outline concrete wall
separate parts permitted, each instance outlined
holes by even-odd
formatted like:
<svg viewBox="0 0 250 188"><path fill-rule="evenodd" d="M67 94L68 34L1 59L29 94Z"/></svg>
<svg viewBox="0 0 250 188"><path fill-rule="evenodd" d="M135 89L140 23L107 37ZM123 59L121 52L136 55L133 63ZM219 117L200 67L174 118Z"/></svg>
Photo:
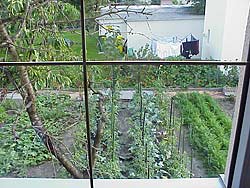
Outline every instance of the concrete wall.
<svg viewBox="0 0 250 188"><path fill-rule="evenodd" d="M237 123L239 115L240 104L241 100L243 83L245 72L245 67L241 67L240 77L238 85L237 97L236 100L234 113L233 120L233 125L231 133L229 149L228 154L228 158L225 173L225 177L224 181L228 184L228 177L230 170L230 166L232 158L232 154L234 143L235 135L236 133ZM242 56L241 61L247 61L249 51L250 43L250 17L248 13L248 18L246 30L246 35L244 40L244 44Z"/></svg>
<svg viewBox="0 0 250 188"><path fill-rule="evenodd" d="M216 60L220 60L221 58L223 42L225 19L227 3L228 0L207 0L206 3L206 8L204 26L203 44L202 59L209 60L211 59Z"/></svg>
<svg viewBox="0 0 250 188"><path fill-rule="evenodd" d="M249 12L250 0L242 0L238 1L234 0L228 0L228 3L226 12L226 16L224 32L222 51L222 55L221 60L234 61L238 60L239 61L243 60L242 59L243 49L244 45L244 41L246 34L246 29L248 17Z"/></svg>
<svg viewBox="0 0 250 188"><path fill-rule="evenodd" d="M137 50L147 44L151 44L151 39L157 37L157 38L164 37L171 38L175 36L179 38L183 38L187 36L188 34L192 33L196 38L200 40L200 51L202 48L202 37L204 25L204 19L193 19L191 20L183 20L161 21L151 21L145 22L147 21L139 22L129 22L129 24L133 29L133 34L128 34L128 48L133 48Z"/></svg>

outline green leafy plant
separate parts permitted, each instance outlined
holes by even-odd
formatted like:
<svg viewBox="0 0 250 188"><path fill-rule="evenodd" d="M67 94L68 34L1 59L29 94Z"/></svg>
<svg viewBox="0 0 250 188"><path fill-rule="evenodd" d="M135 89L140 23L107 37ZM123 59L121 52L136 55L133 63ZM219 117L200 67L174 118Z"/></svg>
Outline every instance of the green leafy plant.
<svg viewBox="0 0 250 188"><path fill-rule="evenodd" d="M0 106L0 122L1 124L5 122L7 118L7 115L4 107Z"/></svg>
<svg viewBox="0 0 250 188"><path fill-rule="evenodd" d="M43 161L52 159L50 155L47 150L36 135L35 131L31 128L29 120L27 115L23 114L19 117L11 116L5 116L5 124L0 130L0 176L6 175L11 172L17 175L17 176L21 176L26 171L27 167L39 164Z"/></svg>
<svg viewBox="0 0 250 188"><path fill-rule="evenodd" d="M197 152L201 153L204 163L208 170L208 173L212 176L216 175L223 172L225 168L231 128L232 123L229 117L223 112L219 106L216 101L209 96L196 93L191 93L189 94L178 94L175 99L176 99L179 109L183 115L184 124L189 126L191 134L190 140Z"/></svg>
<svg viewBox="0 0 250 188"><path fill-rule="evenodd" d="M186 167L187 156L184 154L180 154L175 146L177 138L174 134L167 134L162 137L158 137L157 135L162 132L171 133L178 127L178 123L169 128L168 115L168 110L169 100L167 96L163 94L161 87L163 83L158 79L158 88L155 95L142 94L142 87L140 86L130 105L130 110L133 114L131 118L131 127L129 131L129 135L132 140L130 150L133 156L133 160L130 165L129 170L129 177L134 178L172 178L189 177L189 172Z"/></svg>

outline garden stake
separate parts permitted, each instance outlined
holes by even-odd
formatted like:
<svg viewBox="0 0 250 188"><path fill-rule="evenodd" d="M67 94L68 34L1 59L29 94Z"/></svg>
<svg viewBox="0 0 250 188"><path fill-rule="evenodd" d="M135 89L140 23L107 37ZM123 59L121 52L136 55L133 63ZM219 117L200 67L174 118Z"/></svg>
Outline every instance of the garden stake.
<svg viewBox="0 0 250 188"><path fill-rule="evenodd" d="M172 105L173 110L172 108L173 112L172 124L171 137L171 143L172 147L171 151L173 151L174 139L174 129L175 125L174 127L175 123L175 108L174 97L173 100L173 107Z"/></svg>
<svg viewBox="0 0 250 188"><path fill-rule="evenodd" d="M150 178L150 167L148 163L147 167L148 171L147 169L147 176L149 180Z"/></svg>
<svg viewBox="0 0 250 188"><path fill-rule="evenodd" d="M173 102L173 98L171 98L170 110L170 114L169 125L169 129L170 131L172 120L172 114Z"/></svg>
<svg viewBox="0 0 250 188"><path fill-rule="evenodd" d="M143 122L142 125L143 126L142 129L142 136L143 146L145 143L145 124L146 112L146 108L144 108Z"/></svg>
<svg viewBox="0 0 250 188"><path fill-rule="evenodd" d="M182 135L183 133L182 138L183 138L182 149L182 155L184 153L184 149L185 145L184 147L185 139L185 129L183 129Z"/></svg>
<svg viewBox="0 0 250 188"><path fill-rule="evenodd" d="M190 171L191 169L190 178L194 177L193 176L192 173L193 175L193 148L191 148L191 167ZM191 147L192 147L192 146L191 145Z"/></svg>
<svg viewBox="0 0 250 188"><path fill-rule="evenodd" d="M192 179L193 162L193 154L192 141L192 130L193 132L192 128L192 124L190 124L189 127L189 138L191 149L191 174L190 175Z"/></svg>
<svg viewBox="0 0 250 188"><path fill-rule="evenodd" d="M115 118L114 105L115 85L115 76L114 65L111 66L112 76L112 84L111 88L112 94L111 92L112 97L111 95L112 98L111 101L112 99L111 104L111 124L112 140L112 161L114 161L114 157L115 151L114 152L115 146Z"/></svg>
<svg viewBox="0 0 250 188"><path fill-rule="evenodd" d="M138 88L140 99L140 126L142 130L142 123L143 109L143 99L142 92L141 77L141 65L139 65L138 78Z"/></svg>
<svg viewBox="0 0 250 188"><path fill-rule="evenodd" d="M149 175L147 174L148 172L148 146L146 142L145 149L145 166L147 171L146 172L148 178Z"/></svg>
<svg viewBox="0 0 250 188"><path fill-rule="evenodd" d="M178 153L180 153L180 149L181 141L181 133L182 129L182 125L181 123L179 130L179 136L178 140L179 138L178 145Z"/></svg>

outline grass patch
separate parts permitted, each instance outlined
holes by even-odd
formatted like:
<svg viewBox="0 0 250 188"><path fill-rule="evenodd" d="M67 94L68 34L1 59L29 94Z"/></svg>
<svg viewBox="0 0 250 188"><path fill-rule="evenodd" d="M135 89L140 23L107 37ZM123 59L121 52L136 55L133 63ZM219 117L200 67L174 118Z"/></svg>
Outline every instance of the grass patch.
<svg viewBox="0 0 250 188"><path fill-rule="evenodd" d="M87 53L87 59L92 61L105 60L105 56L101 54L99 54L99 51L97 46L98 38L98 33L96 33L92 35L87 35L86 41ZM72 50L74 55L80 57L82 56L82 45L81 34L80 29L79 31L75 31L71 32L72 31L67 31L63 32L64 38L68 39L72 41L73 41L73 45L71 47ZM5 51L4 50L0 50L0 61L4 61L5 53ZM6 61L10 61L8 57Z"/></svg>
<svg viewBox="0 0 250 188"><path fill-rule="evenodd" d="M99 52L97 45L98 40L98 33L95 34L91 35L87 35L86 41L87 53L87 59L90 60L94 61L95 60L105 60L105 57L97 52ZM71 47L74 52L75 55L79 56L83 55L81 54L82 44L80 31L74 32L73 32L67 31L69 32L64 32L64 34L65 38L69 39L75 43Z"/></svg>

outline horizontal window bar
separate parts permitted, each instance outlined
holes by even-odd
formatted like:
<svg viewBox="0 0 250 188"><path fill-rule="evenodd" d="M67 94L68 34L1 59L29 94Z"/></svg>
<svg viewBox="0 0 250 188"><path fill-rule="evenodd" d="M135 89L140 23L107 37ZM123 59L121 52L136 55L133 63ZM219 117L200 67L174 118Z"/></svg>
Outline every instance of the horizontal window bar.
<svg viewBox="0 0 250 188"><path fill-rule="evenodd" d="M237 62L217 61L85 61L87 62L79 61L47 61L45 62L0 62L0 66L39 66L58 65L82 65L85 63L88 65L235 65L242 66L247 65L248 62Z"/></svg>

